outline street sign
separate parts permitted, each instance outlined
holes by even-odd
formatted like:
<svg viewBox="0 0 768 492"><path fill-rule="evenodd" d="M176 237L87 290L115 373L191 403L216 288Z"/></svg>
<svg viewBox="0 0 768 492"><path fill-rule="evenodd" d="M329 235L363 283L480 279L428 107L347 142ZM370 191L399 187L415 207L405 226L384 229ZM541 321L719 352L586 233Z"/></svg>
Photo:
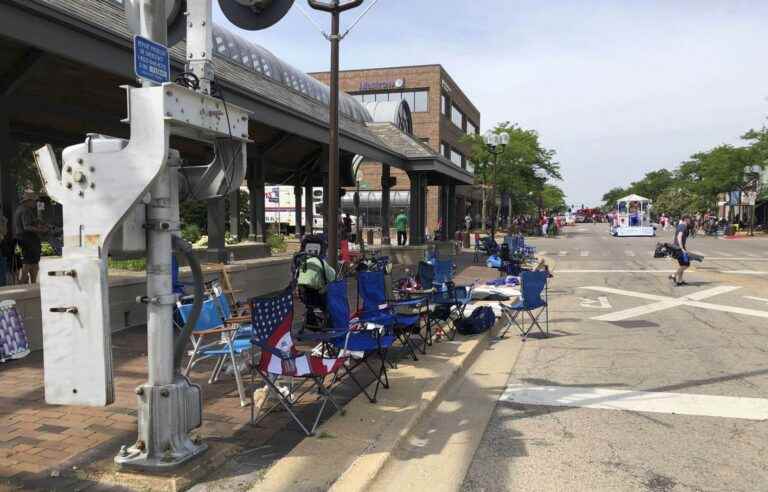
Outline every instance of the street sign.
<svg viewBox="0 0 768 492"><path fill-rule="evenodd" d="M170 81L170 59L168 49L165 45L150 40L140 36L134 36L134 71L136 76L159 84Z"/></svg>

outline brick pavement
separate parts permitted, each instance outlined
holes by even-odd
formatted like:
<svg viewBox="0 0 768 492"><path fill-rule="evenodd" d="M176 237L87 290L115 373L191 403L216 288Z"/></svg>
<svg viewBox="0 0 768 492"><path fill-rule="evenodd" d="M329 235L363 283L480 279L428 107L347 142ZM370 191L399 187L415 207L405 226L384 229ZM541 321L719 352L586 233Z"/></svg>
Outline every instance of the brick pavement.
<svg viewBox="0 0 768 492"><path fill-rule="evenodd" d="M42 352L36 352L23 359L0 365L0 447L0 487L21 487L27 489L51 489L82 490L96 486L88 477L95 465L108 466L121 446L135 441L137 425L135 388L146 380L146 334L144 328L135 328L113 335L113 349L116 402L103 408L48 405L44 402ZM207 380L213 364L203 361L190 374L192 380L203 388L204 401L203 426L195 432L207 441L233 444L243 449L252 449L264 445L278 433L292 432L289 441L296 443L298 430L285 413L272 414L258 427L247 425L251 409L240 407L233 378L225 376L219 383L208 385ZM457 280L464 281L496 276L484 267L458 268L463 273ZM471 262L471 255L465 255L457 262L464 266ZM300 304L297 304L296 320L301 319Z"/></svg>

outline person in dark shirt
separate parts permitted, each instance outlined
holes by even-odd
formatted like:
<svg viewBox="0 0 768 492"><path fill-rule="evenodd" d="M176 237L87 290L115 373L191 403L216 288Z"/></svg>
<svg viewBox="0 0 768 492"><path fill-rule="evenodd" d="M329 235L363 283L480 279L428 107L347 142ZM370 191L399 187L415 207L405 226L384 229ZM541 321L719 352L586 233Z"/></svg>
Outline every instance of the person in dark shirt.
<svg viewBox="0 0 768 492"><path fill-rule="evenodd" d="M686 247L687 238L688 238L691 225L691 218L687 215L682 217L675 230L675 234L673 244L681 250L677 258L679 267L675 274L669 278L674 281L676 286L687 285L687 283L683 281L683 275L685 271L690 265L690 261Z"/></svg>

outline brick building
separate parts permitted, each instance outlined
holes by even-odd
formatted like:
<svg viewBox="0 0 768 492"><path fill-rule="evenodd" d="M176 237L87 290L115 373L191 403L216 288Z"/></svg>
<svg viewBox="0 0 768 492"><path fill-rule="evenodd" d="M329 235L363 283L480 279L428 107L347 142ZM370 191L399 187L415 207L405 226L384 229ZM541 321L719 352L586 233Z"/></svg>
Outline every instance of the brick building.
<svg viewBox="0 0 768 492"><path fill-rule="evenodd" d="M471 147L460 140L467 133L479 133L481 124L479 111L440 64L431 65L348 70L340 72L340 89L358 99L364 104L383 101L406 101L411 109L414 136L458 166L472 172L473 166L470 161ZM480 191L472 186L459 186L456 190L456 216L460 224L470 208L472 218L478 217L480 212ZM364 162L358 175L362 191L381 191L382 165L376 162ZM402 208L403 199L410 187L410 180L404 171L392 168L391 175L397 179L397 184L393 188L392 215ZM427 192L427 230L432 231L437 228L439 204L439 186L429 186ZM329 83L329 73L309 73L323 83ZM380 225L380 219L377 214L371 213L371 219L366 223Z"/></svg>

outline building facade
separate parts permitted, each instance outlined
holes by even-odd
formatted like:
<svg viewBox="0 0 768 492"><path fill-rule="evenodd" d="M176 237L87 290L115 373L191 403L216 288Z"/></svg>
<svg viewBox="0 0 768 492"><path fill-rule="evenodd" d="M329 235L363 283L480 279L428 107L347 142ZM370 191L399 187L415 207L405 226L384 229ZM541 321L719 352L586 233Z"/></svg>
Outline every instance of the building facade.
<svg viewBox="0 0 768 492"><path fill-rule="evenodd" d="M455 165L472 172L474 168L470 160L471 146L461 140L466 134L479 134L481 121L479 111L441 65L414 66L349 70L340 72L340 89L351 95L365 105L376 102L405 100L410 106L414 137L448 159ZM380 202L382 167L380 163L366 161L361 165L358 178L365 200L368 209L365 220L366 225L381 225L381 218L376 212L376 196ZM473 186L459 186L456 191L455 212L461 224L468 211L474 219L479 220L481 192ZM439 219L439 186L428 186L426 202L427 208L426 226L430 234L437 229ZM391 214L396 215L403 207L402 197L408 194L410 180L405 172L393 168L390 175L398 180L392 189L398 199L392 202ZM308 74L325 83L329 83L329 74L325 72Z"/></svg>

